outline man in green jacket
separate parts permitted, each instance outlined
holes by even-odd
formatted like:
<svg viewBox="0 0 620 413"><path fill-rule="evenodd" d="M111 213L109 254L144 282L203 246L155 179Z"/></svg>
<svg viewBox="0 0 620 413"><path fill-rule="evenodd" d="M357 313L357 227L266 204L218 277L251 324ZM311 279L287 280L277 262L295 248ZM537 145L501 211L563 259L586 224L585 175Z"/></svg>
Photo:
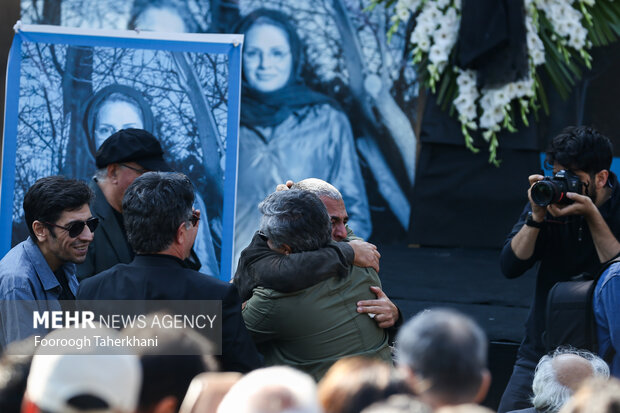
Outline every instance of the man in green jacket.
<svg viewBox="0 0 620 413"><path fill-rule="evenodd" d="M285 293L262 287L255 288L253 295L247 302L243 315L247 327L264 356L266 365L286 364L307 372L318 380L334 362L343 357L356 355L375 356L391 363L391 354L388 344L388 334L367 314L357 312L357 302L374 298L370 286L381 286L376 272L372 269L351 266L347 277L331 277L303 290ZM259 206L262 213L260 236L264 237L272 250L285 254L315 250L327 245L331 238L330 218L322 201L315 195L307 191L292 190L272 193ZM253 265L242 260L239 265Z"/></svg>

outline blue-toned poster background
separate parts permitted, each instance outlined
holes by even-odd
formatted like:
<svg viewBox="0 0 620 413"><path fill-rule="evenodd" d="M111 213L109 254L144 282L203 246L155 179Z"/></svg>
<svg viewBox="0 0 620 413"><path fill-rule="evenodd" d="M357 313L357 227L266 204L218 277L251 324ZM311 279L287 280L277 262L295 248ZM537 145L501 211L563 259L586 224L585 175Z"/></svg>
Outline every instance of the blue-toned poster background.
<svg viewBox="0 0 620 413"><path fill-rule="evenodd" d="M418 85L416 75L408 60L408 41L412 28L402 24L389 41L385 33L391 24L388 12L381 6L368 12L369 0L38 0L22 0L22 21L30 23L52 24L73 27L153 30L172 32L235 33L242 19L259 9L275 10L284 14L300 40L303 54L300 64L299 80L310 89L331 99L329 106L312 101L294 117L266 132L261 130L254 142L259 146L260 136L280 138L278 127L290 136L290 142L281 144L283 148L309 150L307 137L316 132L322 140L334 139L336 148L343 142L351 148L339 160L334 157L335 149L322 157L323 162L316 162L309 153L302 165L266 143L263 148L249 149L240 146L239 182L247 175L247 188L239 187L239 195L250 194L249 187L255 192L247 199L237 199L236 235L239 241L235 252L237 256L258 225L256 203L273 190L273 182L313 176L334 181L345 197L352 227L356 234L376 242L403 241L411 224L409 198L414 179L417 139L414 130L417 117ZM241 144L255 137L256 125L244 125L242 115ZM241 114L249 107L242 94ZM337 127L323 127L326 121ZM338 169L341 160L349 161Z"/></svg>
<svg viewBox="0 0 620 413"><path fill-rule="evenodd" d="M7 94L7 108L17 101L16 135L12 136L9 126L5 129L2 200L4 213L10 200L10 217L3 215L3 228L9 228L12 246L27 237L22 208L24 194L37 179L49 175L61 174L89 181L95 172L94 153L101 142L96 139L98 123L106 123L102 102L114 100L121 110L130 114L131 126L148 129L160 140L167 160L173 168L188 175L194 184L197 194L196 208L202 211L201 229L196 241L195 250L201 260L203 272L229 279L231 270L233 210L235 186L240 58L239 48L232 45L185 41L169 41L81 36L79 41L67 34L36 34L36 41L31 41L32 33L19 33L11 55L8 84L18 96ZM6 183L8 179L14 179L12 200ZM4 254L10 245L2 245ZM12 121L7 115L7 126ZM11 139L15 139L13 152Z"/></svg>

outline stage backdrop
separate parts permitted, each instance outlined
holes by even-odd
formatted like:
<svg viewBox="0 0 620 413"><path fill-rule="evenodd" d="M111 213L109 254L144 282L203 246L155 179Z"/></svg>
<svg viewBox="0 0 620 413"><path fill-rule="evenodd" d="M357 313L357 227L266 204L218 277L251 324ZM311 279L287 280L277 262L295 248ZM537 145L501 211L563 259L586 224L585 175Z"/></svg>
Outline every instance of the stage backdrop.
<svg viewBox="0 0 620 413"><path fill-rule="evenodd" d="M351 220L351 227L358 235L377 241L404 241L410 222L410 192L414 180L416 141L414 130L418 84L412 67L407 60L407 44L412 28L403 26L388 40L385 34L391 23L383 6L368 12L364 11L370 0L97 0L22 0L22 19L26 22L78 27L150 30L172 32L219 32L236 33L246 30L246 34L258 47L243 63L245 74L241 105L239 183L236 226L237 254L245 245L258 225L257 203L275 188L276 183L314 176L332 181L342 191ZM261 19L264 30L252 30L251 18L243 19L253 14ZM275 89L261 84L260 77L266 78L275 74ZM273 60L271 50L284 48L285 59ZM262 67L252 66L254 59L264 53L267 60ZM285 25L273 20L273 11L281 12L286 19ZM282 40L280 45L273 44L274 39ZM277 86L278 78L287 80Z"/></svg>
<svg viewBox="0 0 620 413"><path fill-rule="evenodd" d="M24 222L22 204L25 193L39 177L60 174L89 181L95 172L94 153L103 140L117 129L120 112L125 127L145 128L159 137L171 167L190 176L196 190L196 208L202 211L201 228L194 247L203 265L202 271L226 279L230 279L232 268L232 252L239 111L241 36L149 33L145 32L80 29L51 26L22 26L17 28L9 60L5 125L3 144L0 238L0 255L4 255L9 248L27 237L28 233Z"/></svg>

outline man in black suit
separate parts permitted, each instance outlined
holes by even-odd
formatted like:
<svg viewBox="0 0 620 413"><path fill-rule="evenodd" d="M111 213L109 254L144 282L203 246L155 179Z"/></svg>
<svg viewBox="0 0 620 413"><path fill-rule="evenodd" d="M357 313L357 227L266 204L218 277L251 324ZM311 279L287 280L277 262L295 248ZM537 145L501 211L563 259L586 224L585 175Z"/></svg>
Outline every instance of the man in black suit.
<svg viewBox="0 0 620 413"><path fill-rule="evenodd" d="M79 280L87 278L106 270L119 263L131 263L134 254L128 242L123 222L122 207L122 202L124 194L129 185L138 177L148 171L169 172L173 170L163 159L163 150L158 140L151 134L145 130L139 129L123 129L115 133L105 140L97 152L96 157L97 172L93 179L92 187L95 193L95 197L92 207L93 215L99 218L100 230L97 237L90 245L86 259L77 269Z"/></svg>
<svg viewBox="0 0 620 413"><path fill-rule="evenodd" d="M235 286L184 267L182 261L189 256L197 233L200 216L200 211L193 210L194 192L191 182L184 174L149 172L137 178L126 190L122 205L123 214L128 240L136 255L130 264L118 264L111 268L83 281L78 289L77 300L222 300L222 370L245 372L261 366L260 357L252 340L245 327L241 314L241 303Z"/></svg>

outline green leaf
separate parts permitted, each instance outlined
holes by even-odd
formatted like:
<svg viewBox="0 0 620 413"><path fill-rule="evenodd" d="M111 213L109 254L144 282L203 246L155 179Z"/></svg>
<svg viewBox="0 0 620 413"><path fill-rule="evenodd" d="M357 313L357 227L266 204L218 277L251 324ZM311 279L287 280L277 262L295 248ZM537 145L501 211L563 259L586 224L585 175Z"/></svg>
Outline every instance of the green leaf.
<svg viewBox="0 0 620 413"><path fill-rule="evenodd" d="M538 98L539 96L541 103L546 115L550 114L548 102L548 101L539 75L537 71L535 74L535 79Z"/></svg>

